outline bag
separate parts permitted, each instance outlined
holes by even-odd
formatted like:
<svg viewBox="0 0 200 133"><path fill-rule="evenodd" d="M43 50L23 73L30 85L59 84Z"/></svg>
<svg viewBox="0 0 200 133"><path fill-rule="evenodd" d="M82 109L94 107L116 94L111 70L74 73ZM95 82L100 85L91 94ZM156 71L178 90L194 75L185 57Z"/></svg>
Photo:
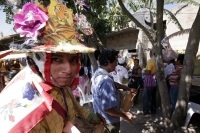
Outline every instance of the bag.
<svg viewBox="0 0 200 133"><path fill-rule="evenodd" d="M162 45L164 49L162 51L163 56L163 60L166 62L167 61L171 61L169 60L175 59L179 56L178 55L172 48L169 42L169 38L164 38L162 41Z"/></svg>
<svg viewBox="0 0 200 133"><path fill-rule="evenodd" d="M134 98L135 96L130 92L128 92L125 96L123 102L123 106L122 110L125 112L128 112L132 106L134 102Z"/></svg>
<svg viewBox="0 0 200 133"><path fill-rule="evenodd" d="M151 87L156 87L157 85L156 79L156 75L154 74L150 75L145 75L144 82L144 87L153 88Z"/></svg>

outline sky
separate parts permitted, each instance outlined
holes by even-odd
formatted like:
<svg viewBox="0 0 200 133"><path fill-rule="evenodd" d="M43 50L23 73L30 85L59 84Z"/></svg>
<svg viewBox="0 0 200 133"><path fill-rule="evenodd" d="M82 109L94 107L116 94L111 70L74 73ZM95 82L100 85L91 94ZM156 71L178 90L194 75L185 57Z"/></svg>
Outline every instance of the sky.
<svg viewBox="0 0 200 133"><path fill-rule="evenodd" d="M3 13L1 9L0 12L0 32L3 32L4 37L5 36L13 34L15 34L15 32L13 30L13 24L7 24L5 21L6 17L6 13L4 11ZM178 6L178 4L168 4L170 5L165 5L164 8L169 10L173 8Z"/></svg>
<svg viewBox="0 0 200 133"><path fill-rule="evenodd" d="M1 11L0 9L0 31L1 33L2 31L4 36L12 34L16 34L15 33L13 30L13 25L11 24L7 24L5 21L6 17L6 13Z"/></svg>

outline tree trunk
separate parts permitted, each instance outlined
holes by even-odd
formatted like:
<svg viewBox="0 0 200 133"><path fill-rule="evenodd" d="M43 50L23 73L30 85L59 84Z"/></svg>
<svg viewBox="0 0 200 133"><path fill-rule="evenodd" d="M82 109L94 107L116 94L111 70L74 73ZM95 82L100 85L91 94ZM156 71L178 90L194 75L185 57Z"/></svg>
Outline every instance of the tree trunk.
<svg viewBox="0 0 200 133"><path fill-rule="evenodd" d="M157 75L158 85L160 89L161 98L163 111L164 121L165 127L166 127L170 124L168 124L170 121L170 108L168 91L166 83L164 76L164 65L162 59L162 54L161 47L160 43L164 36L163 25L163 10L164 0L157 0L157 26L158 30L157 33L158 39L157 37L157 42L154 41L156 40L155 37L156 37L154 33L150 33L147 29L136 20L125 7L122 2L121 0L118 0L119 4L121 7L124 13L139 27L143 30L149 39L149 40L153 46L153 47L156 52L156 59L157 71Z"/></svg>
<svg viewBox="0 0 200 133"><path fill-rule="evenodd" d="M90 60L91 64L93 68L93 72L95 72L97 70L98 66L97 62L95 58L94 53L88 53L88 56ZM89 46L96 47L98 46L95 46L95 43L93 43L91 37L88 37L88 42Z"/></svg>
<svg viewBox="0 0 200 133"><path fill-rule="evenodd" d="M96 32L94 32L93 35L94 38L97 43L97 49L98 47L100 51L103 50L104 46L98 35L97 36Z"/></svg>
<svg viewBox="0 0 200 133"><path fill-rule="evenodd" d="M141 67L141 68L145 68L146 67L147 59L147 53L146 49L148 48L148 44L149 40L145 33L144 34L143 30L139 29L138 40L137 38L138 53L138 57L140 62L139 63Z"/></svg>
<svg viewBox="0 0 200 133"><path fill-rule="evenodd" d="M157 0L157 42L154 48L154 49L156 53L156 60L157 72L157 76L158 86L161 98L161 103L162 109L164 120L164 126L167 128L169 126L170 120L170 101L168 89L166 83L166 82L164 74L164 64L162 58L162 48L161 41L164 37L163 22L163 14L164 0Z"/></svg>
<svg viewBox="0 0 200 133"><path fill-rule="evenodd" d="M191 29L186 49L185 56L183 64L183 68L181 73L181 77L180 81L178 99L176 105L176 107L171 119L170 127L164 132L168 133L172 133L178 127L179 127L184 119L183 118L186 114L187 105L189 100L189 96L191 85L191 81L194 69L194 65L199 45L200 37L200 6L198 12Z"/></svg>

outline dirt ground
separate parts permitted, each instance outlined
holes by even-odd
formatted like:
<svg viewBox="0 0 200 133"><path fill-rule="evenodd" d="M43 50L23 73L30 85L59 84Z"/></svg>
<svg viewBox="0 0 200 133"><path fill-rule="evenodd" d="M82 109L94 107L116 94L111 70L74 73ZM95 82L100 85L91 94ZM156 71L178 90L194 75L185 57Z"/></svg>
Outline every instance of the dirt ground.
<svg viewBox="0 0 200 133"><path fill-rule="evenodd" d="M131 110L129 111L137 116L142 116L133 120L134 125L133 126L130 124L122 120L121 121L121 133L163 133L165 128L164 127L162 120L163 120L161 107L158 106L156 112L156 114L153 114L149 117L143 117L142 112L143 114L142 107L143 109L142 100L142 89L141 92L139 96L138 103L132 106ZM178 133L200 133L200 114L194 114L191 119L187 129L184 129L183 126L178 129L177 132ZM195 103L195 101L199 101L200 103L200 96L197 95L190 100L193 100ZM184 126L184 121L183 124Z"/></svg>
<svg viewBox="0 0 200 133"><path fill-rule="evenodd" d="M134 119L133 121L133 125L121 119L120 133L162 133L164 132L164 128L162 120L163 120L161 107L157 107L157 112L149 117L145 117L141 114L143 113L142 108L142 90L139 96L138 103L132 106L130 110L131 113L134 114L139 117ZM182 127L179 128L176 133L200 133L200 114L194 114L191 119L187 129L185 129ZM92 104L87 104L89 105L83 105L91 111L93 111L92 106ZM196 97L196 101L197 99L200 103L200 95ZM184 125L184 122L183 123Z"/></svg>

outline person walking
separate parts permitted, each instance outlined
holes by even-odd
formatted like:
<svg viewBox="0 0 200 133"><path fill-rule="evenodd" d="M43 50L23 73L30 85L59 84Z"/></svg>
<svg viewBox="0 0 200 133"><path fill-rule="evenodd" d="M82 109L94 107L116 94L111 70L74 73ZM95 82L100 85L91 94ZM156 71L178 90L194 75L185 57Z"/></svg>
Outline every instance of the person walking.
<svg viewBox="0 0 200 133"><path fill-rule="evenodd" d="M100 68L95 72L93 77L92 78L92 83L93 97L94 101L93 102L93 106L95 113L99 113L100 114L105 118L107 126L111 133L119 133L120 127L120 117L129 122L132 124L132 121L134 117L131 113L127 112L124 112L120 111L120 97L119 90L117 89L122 89L131 91L132 93L136 93L136 89L131 89L126 86L120 84L115 82L114 81L112 77L109 73L115 70L115 68L117 65L117 54L118 54L115 50L111 49L103 49L99 57Z"/></svg>

